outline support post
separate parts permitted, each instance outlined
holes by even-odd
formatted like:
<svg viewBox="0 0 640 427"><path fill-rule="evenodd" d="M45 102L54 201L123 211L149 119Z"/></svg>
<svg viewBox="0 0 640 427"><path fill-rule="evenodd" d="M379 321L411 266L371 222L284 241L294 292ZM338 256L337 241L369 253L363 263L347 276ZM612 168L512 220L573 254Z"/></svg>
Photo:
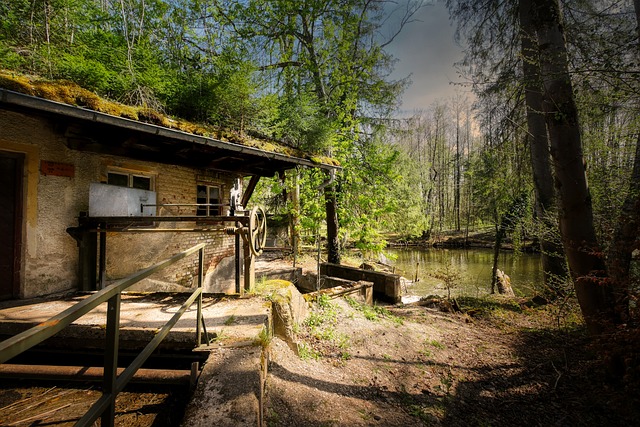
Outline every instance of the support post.
<svg viewBox="0 0 640 427"><path fill-rule="evenodd" d="M78 288L82 291L91 291L96 290L96 283L97 273L96 269L97 241L97 232L81 231L78 245L79 247L79 283Z"/></svg>
<svg viewBox="0 0 640 427"><path fill-rule="evenodd" d="M252 176L245 190L244 191L241 203L242 206L246 208L256 186L260 178L260 176L256 175Z"/></svg>
<svg viewBox="0 0 640 427"><path fill-rule="evenodd" d="M99 267L99 279L98 281L99 285L99 289L104 289L106 286L106 232L102 231L100 233L100 244Z"/></svg>
<svg viewBox="0 0 640 427"><path fill-rule="evenodd" d="M252 254L250 248L250 242L244 242L244 291L251 291L255 286L255 258Z"/></svg>
<svg viewBox="0 0 640 427"><path fill-rule="evenodd" d="M197 308L196 331L197 338L196 345L199 347L201 344L202 339L201 334L201 330L202 310L202 293L200 293L198 297L197 304ZM203 276L204 254L204 248L201 248L198 252L198 278L197 287L202 289L203 281Z"/></svg>
<svg viewBox="0 0 640 427"><path fill-rule="evenodd" d="M242 238L243 246L244 277L243 275L244 283L244 289L239 293L243 296L244 291L251 291L255 286L255 260L250 247L251 243L249 238ZM240 255L239 247L238 245L236 254L238 259ZM249 212L245 212L246 217L250 215ZM239 264L241 260L237 259L237 263ZM236 237L238 239L241 237L237 234Z"/></svg>
<svg viewBox="0 0 640 427"><path fill-rule="evenodd" d="M235 252L234 250L235 255L235 292L240 295L242 291L241 286L241 276L242 272L241 257L241 238L239 234L235 234ZM239 226L239 223L236 223L236 226Z"/></svg>
<svg viewBox="0 0 640 427"><path fill-rule="evenodd" d="M117 375L119 340L119 330L120 310L121 294L119 292L108 300L105 363L103 382L103 394L108 396L109 402L107 409L101 414L101 426L106 426L113 427L115 416L115 402L117 394L116 383L117 379Z"/></svg>

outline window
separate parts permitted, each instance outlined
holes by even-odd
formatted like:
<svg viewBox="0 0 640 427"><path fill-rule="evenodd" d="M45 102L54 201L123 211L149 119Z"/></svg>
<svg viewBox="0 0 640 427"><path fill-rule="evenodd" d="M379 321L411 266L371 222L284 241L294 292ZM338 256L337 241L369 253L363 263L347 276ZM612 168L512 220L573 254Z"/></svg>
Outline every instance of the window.
<svg viewBox="0 0 640 427"><path fill-rule="evenodd" d="M121 172L114 172L110 171L107 175L107 184L112 185L133 188L145 190L152 190L153 188L152 177L133 173Z"/></svg>
<svg viewBox="0 0 640 427"><path fill-rule="evenodd" d="M205 204L212 205L216 205L220 204L220 189L219 187L204 185L197 185L197 199L196 203L200 205ZM209 216L220 215L220 206L197 206L196 216Z"/></svg>

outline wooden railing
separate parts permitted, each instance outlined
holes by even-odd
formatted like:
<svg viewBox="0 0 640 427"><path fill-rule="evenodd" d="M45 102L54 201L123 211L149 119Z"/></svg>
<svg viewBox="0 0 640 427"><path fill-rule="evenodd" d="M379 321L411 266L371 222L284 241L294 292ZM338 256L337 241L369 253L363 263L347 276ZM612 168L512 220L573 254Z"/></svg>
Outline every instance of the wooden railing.
<svg viewBox="0 0 640 427"><path fill-rule="evenodd" d="M77 422L75 426L90 426L100 417L102 426L113 426L115 417L115 401L118 393L121 392L134 375L158 346L184 313L193 303L197 301L196 338L196 346L200 346L204 324L202 313L202 293L204 250L205 244L203 243L177 254L170 258L115 282L55 316L23 332L0 343L0 364L5 362L49 338L63 329L104 302L108 302L105 351L105 361L102 396L95 402L84 416ZM156 272L196 252L198 253L198 286L188 299L123 372L117 376L121 293L134 284Z"/></svg>

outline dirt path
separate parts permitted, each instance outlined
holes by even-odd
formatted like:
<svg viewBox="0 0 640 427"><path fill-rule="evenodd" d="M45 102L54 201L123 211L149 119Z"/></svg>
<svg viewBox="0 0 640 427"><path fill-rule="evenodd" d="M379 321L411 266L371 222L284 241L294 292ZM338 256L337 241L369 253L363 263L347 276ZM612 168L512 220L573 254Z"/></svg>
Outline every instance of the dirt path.
<svg viewBox="0 0 640 427"><path fill-rule="evenodd" d="M556 425L633 425L637 420L638 405L628 396L606 387L585 349L587 344L580 325L571 325L559 330L551 308L524 309L512 302L498 301L475 312L482 317L477 319L418 306L389 307L375 311L341 298L316 305L313 313L300 332L300 357L282 340L275 338L272 343L267 388L267 421L270 426L399 426L422 425L471 426Z"/></svg>

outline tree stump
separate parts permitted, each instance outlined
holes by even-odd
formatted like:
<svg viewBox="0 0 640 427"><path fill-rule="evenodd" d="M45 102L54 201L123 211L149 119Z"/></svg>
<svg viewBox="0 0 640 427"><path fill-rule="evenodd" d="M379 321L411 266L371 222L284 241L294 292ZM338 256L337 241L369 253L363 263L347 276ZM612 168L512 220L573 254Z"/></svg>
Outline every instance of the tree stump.
<svg viewBox="0 0 640 427"><path fill-rule="evenodd" d="M505 273L497 268L496 276L497 278L497 283L498 293L502 295L513 297L515 296L510 281L510 277Z"/></svg>

